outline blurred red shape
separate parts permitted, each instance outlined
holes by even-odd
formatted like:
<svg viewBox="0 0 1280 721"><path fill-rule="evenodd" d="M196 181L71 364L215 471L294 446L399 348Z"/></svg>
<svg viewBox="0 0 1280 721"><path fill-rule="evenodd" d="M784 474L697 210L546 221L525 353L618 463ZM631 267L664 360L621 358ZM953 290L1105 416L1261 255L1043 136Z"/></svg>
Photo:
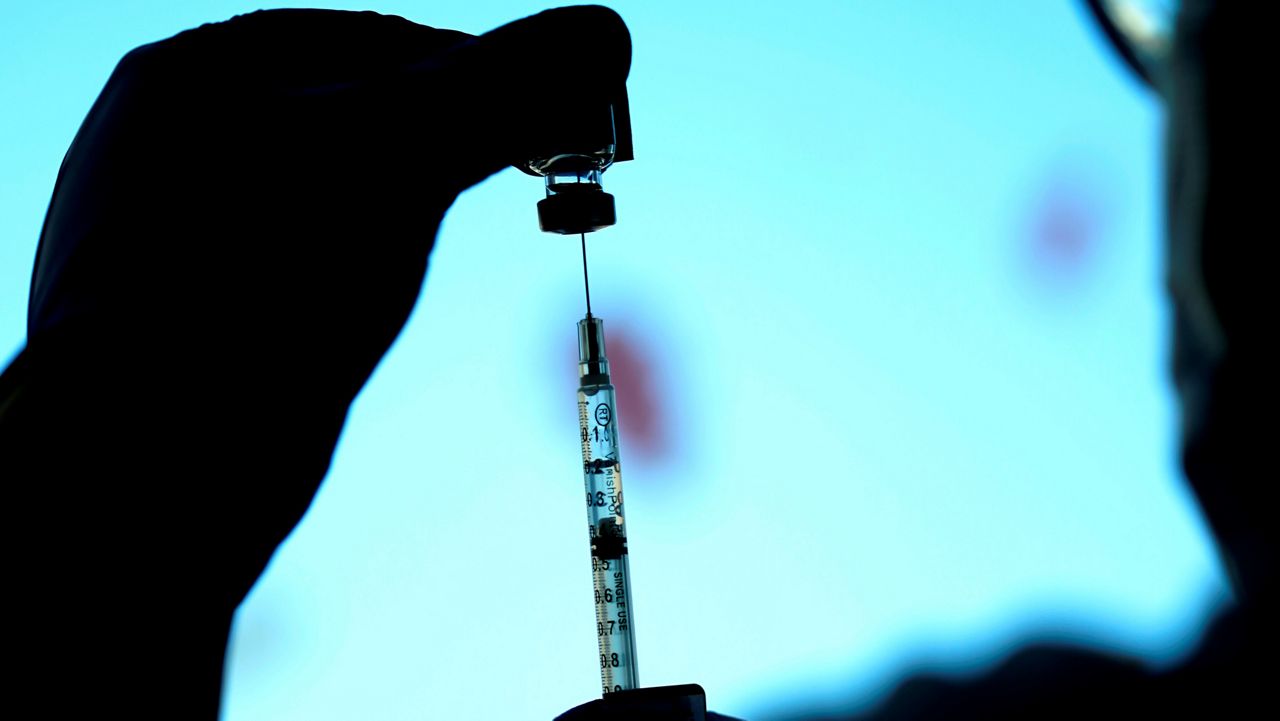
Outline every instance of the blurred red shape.
<svg viewBox="0 0 1280 721"><path fill-rule="evenodd" d="M606 352L609 361L611 378L617 397L617 407L621 437L620 443L623 462L657 463L669 459L674 452L669 426L672 402L661 376L655 348L625 324L611 324L606 318L605 325ZM576 361L577 350L575 345L573 352Z"/></svg>
<svg viewBox="0 0 1280 721"><path fill-rule="evenodd" d="M1059 171L1049 176L1032 201L1024 246L1032 271L1038 281L1057 287L1082 281L1097 265L1101 243L1108 217L1107 198L1089 179L1090 175Z"/></svg>
<svg viewBox="0 0 1280 721"><path fill-rule="evenodd" d="M611 332L606 329L606 346L613 380L616 390L621 433L625 457L647 461L658 461L669 452L664 414L666 406L651 350L625 327Z"/></svg>

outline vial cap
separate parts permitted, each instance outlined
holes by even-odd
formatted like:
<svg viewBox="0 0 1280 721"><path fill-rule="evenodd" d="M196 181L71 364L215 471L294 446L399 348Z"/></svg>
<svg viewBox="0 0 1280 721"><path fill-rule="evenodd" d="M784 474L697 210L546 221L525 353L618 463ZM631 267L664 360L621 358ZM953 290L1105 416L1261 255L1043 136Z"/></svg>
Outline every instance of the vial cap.
<svg viewBox="0 0 1280 721"><path fill-rule="evenodd" d="M563 192L548 196L537 204L540 228L546 232L570 235L595 231L616 224L615 198L597 187L583 192Z"/></svg>

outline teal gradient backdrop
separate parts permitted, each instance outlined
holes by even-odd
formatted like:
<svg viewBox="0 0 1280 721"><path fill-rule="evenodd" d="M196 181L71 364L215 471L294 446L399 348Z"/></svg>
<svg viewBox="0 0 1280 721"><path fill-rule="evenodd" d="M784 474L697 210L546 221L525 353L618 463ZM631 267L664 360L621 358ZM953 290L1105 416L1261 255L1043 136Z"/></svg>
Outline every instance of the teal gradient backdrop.
<svg viewBox="0 0 1280 721"><path fill-rule="evenodd" d="M717 710L763 720L795 704L864 708L913 667L978 672L1027 638L1069 639L1138 655L1159 666L1177 661L1228 594L1208 534L1175 468L1174 407L1166 378L1167 330L1160 274L1160 109L1109 56L1078 6L1070 2L622 2L614 4L632 28L635 52L630 84L637 159L605 175L619 206L619 224L590 238L594 305L617 353L641 679L646 684L702 682ZM321 494L237 615L225 690L226 720L547 718L590 697L598 687L573 388L574 325L582 311L578 243L536 231L539 182L510 169L465 193L446 217L416 313L354 406ZM0 358L22 347L31 259L61 156L117 59L131 47L259 7L242 1L6 0L0 12ZM534 2L381 2L371 9L476 33L543 8Z"/></svg>

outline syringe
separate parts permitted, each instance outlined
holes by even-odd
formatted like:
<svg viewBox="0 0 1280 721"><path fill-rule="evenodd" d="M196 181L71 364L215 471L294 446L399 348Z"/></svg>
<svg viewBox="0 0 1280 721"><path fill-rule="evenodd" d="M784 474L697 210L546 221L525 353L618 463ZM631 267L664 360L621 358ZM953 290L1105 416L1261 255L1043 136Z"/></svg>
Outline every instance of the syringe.
<svg viewBox="0 0 1280 721"><path fill-rule="evenodd" d="M534 136L527 159L517 166L526 172L544 178L546 197L537 203L539 227L549 233L581 236L587 302L585 318L578 324L580 358L578 400L595 599L595 609L603 691L605 695L638 689L634 628L618 445L618 415L606 357L602 322L591 314L590 291L587 281L586 235L616 224L614 197L602 189L602 175L616 163L634 159L625 82L615 87L585 89L579 94L567 94L558 85L552 95L558 103Z"/></svg>
<svg viewBox="0 0 1280 721"><path fill-rule="evenodd" d="M589 308L586 317L578 323L579 357L579 377L578 402L598 636L603 694L639 688L635 648L634 619L628 561L627 534L618 448L618 421L614 388L610 381L602 320L591 315Z"/></svg>
<svg viewBox="0 0 1280 721"><path fill-rule="evenodd" d="M547 95L557 103L536 117L547 119L530 137L529 155L516 167L545 181L546 197L537 203L539 227L547 233L581 236L587 315L578 324L580 382L578 400L603 697L572 710L565 718L583 709L592 718L676 718L702 721L706 716L706 694L697 684L639 688L634 621L619 454L618 415L606 357L603 322L592 315L587 275L586 234L615 225L617 219L613 196L603 191L602 176L615 163L634 159L625 82L614 87L580 88L569 94L552 74L549 86L556 89Z"/></svg>

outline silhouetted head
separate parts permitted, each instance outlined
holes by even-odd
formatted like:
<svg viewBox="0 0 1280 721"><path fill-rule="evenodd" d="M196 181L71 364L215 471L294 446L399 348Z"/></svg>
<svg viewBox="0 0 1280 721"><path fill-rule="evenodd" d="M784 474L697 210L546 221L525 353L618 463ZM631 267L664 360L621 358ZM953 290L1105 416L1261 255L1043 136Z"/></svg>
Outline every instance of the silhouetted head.
<svg viewBox="0 0 1280 721"><path fill-rule="evenodd" d="M1261 338L1273 322L1265 318L1261 253L1269 231L1270 199L1262 198L1266 172L1261 149L1275 134L1261 108L1268 90L1260 61L1270 24L1260 4L1190 0L1162 4L1169 16L1143 14L1152 4L1121 0L1086 0L1091 11L1122 58L1161 98L1166 110L1166 278L1173 301L1174 343L1173 368L1180 406L1183 467L1212 528L1241 604L1263 605L1273 596L1275 567L1272 513L1263 489L1275 472L1267 469L1262 431L1264 407Z"/></svg>

